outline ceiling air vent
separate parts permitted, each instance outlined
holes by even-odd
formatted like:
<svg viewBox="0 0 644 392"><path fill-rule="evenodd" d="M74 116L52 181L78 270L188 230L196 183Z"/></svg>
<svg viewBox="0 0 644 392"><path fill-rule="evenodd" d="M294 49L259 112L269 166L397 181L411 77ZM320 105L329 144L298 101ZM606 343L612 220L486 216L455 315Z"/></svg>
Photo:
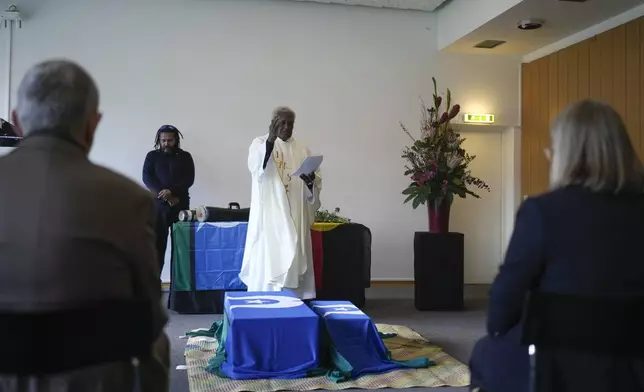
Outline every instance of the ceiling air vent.
<svg viewBox="0 0 644 392"><path fill-rule="evenodd" d="M479 43L474 46L475 48L488 49L492 49L496 47L505 43L506 43L506 41L494 40L486 40Z"/></svg>

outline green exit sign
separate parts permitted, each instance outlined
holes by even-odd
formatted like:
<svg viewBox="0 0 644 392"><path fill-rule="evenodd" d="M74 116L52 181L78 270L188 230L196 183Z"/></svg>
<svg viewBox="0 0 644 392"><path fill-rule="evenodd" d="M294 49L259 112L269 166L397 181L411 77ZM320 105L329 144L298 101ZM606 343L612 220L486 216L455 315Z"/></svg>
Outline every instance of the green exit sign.
<svg viewBox="0 0 644 392"><path fill-rule="evenodd" d="M467 123L472 123L491 124L495 122L495 116L492 114L464 114L464 122Z"/></svg>

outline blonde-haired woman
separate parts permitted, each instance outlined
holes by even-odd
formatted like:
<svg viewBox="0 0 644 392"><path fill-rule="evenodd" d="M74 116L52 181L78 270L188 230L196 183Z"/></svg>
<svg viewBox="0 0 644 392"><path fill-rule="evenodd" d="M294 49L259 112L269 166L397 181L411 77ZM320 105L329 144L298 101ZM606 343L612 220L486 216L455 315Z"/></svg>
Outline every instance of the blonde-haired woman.
<svg viewBox="0 0 644 392"><path fill-rule="evenodd" d="M593 297L621 297L644 296L644 263L641 257L644 238L644 169L630 140L624 122L613 108L601 102L585 100L568 107L558 118L551 129L551 147L545 151L550 163L550 191L526 200L518 211L514 230L505 259L491 289L487 325L488 335L476 344L471 359L472 389L491 392L521 392L529 389L529 360L527 347L520 345L526 300L531 291ZM583 391L623 391L611 382L618 372L614 362L584 361L587 385ZM628 363L634 382L642 387L644 368L636 370ZM577 373L568 377L579 378Z"/></svg>

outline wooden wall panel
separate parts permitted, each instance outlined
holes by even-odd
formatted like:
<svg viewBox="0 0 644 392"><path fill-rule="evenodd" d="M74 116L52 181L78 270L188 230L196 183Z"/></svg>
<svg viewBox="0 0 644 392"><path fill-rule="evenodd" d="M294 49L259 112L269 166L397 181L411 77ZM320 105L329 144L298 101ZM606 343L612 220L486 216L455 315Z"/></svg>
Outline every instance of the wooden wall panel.
<svg viewBox="0 0 644 392"><path fill-rule="evenodd" d="M531 64L522 64L521 100L522 104L521 111L522 133L521 142L521 178L526 180L522 180L522 189L529 189L529 182L531 170L530 165L530 142L529 138L533 131L531 128L531 120L529 111L531 101L529 92L532 90L531 78L530 77Z"/></svg>
<svg viewBox="0 0 644 392"><path fill-rule="evenodd" d="M627 77L626 72L626 25L623 25L613 30L612 39L612 54L613 66L612 70L613 80L613 106L624 119L626 115L626 81Z"/></svg>
<svg viewBox="0 0 644 392"><path fill-rule="evenodd" d="M639 102L640 110L644 107L644 18L639 18L639 35L638 39L640 43L640 61L639 65L640 77L640 85L641 85L639 98ZM641 134L644 133L644 113L641 113L640 116L640 151L639 149L640 156L644 155L644 135Z"/></svg>
<svg viewBox="0 0 644 392"><path fill-rule="evenodd" d="M568 73L567 88L567 101L565 106L575 101L579 100L579 74L578 51L578 47L579 46L575 45L568 48L563 51L564 54L567 58L567 69Z"/></svg>
<svg viewBox="0 0 644 392"><path fill-rule="evenodd" d="M636 146L641 159L642 155L642 137L640 133L643 129L641 119L644 101L641 98L644 90L641 79L641 74L644 70L641 63L641 59L644 52L639 49L642 43L639 23L635 23L626 25L625 50L626 55L625 64L625 120L628 131L632 141Z"/></svg>
<svg viewBox="0 0 644 392"><path fill-rule="evenodd" d="M602 72L601 49L599 41L596 37L590 39L589 43L590 49L590 67L589 71L590 75L589 86L591 99L599 99L602 97L601 90Z"/></svg>
<svg viewBox="0 0 644 392"><path fill-rule="evenodd" d="M539 100L536 106L539 110L537 123L538 127L538 131L536 137L537 151L535 152L536 158L534 163L536 176L535 177L534 186L538 189L547 188L549 181L549 167L544 150L550 146L550 139L548 130L550 126L549 91L550 86L548 82L549 70L549 62L547 58L537 60L540 85L539 86Z"/></svg>
<svg viewBox="0 0 644 392"><path fill-rule="evenodd" d="M549 118L551 122L555 119L560 110L559 103L559 60L559 56L551 56L548 58L549 64L549 72L548 76L549 82L549 92L548 90L549 100L548 104L549 106Z"/></svg>
<svg viewBox="0 0 644 392"><path fill-rule="evenodd" d="M589 98L602 100L612 105L623 116L631 139L640 157L644 156L644 16L604 33L522 66L522 194L527 195L537 194L548 190L548 164L543 150L550 145L549 129L556 116L566 107L581 99Z"/></svg>
<svg viewBox="0 0 644 392"><path fill-rule="evenodd" d="M590 41L584 41L578 45L578 99L586 99L590 98Z"/></svg>
<svg viewBox="0 0 644 392"><path fill-rule="evenodd" d="M529 110L529 116L532 124L533 132L530 138L529 143L530 153L529 157L530 165L530 176L528 185L531 187L535 187L536 175L532 175L532 173L537 173L538 170L535 164L539 158L538 157L538 145L537 141L538 129L538 116L539 110L538 106L539 100L539 80L538 63L536 63L531 67L529 76L531 80L532 89L530 92L530 100L533 104Z"/></svg>
<svg viewBox="0 0 644 392"><path fill-rule="evenodd" d="M558 59L558 71L556 76L552 75L553 78L556 77L558 81L558 88L557 113L564 107L565 107L568 101L568 57L566 51L562 51L555 54Z"/></svg>

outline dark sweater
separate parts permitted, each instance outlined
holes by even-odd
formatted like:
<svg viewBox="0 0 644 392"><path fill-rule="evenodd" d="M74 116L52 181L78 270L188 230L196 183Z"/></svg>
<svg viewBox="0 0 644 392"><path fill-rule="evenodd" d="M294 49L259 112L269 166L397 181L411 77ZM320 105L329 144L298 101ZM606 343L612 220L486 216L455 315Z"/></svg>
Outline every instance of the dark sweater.
<svg viewBox="0 0 644 392"><path fill-rule="evenodd" d="M148 188L156 194L165 189L169 189L173 196L177 196L180 200L180 204L186 204L189 200L189 189L194 183L195 172L194 163L191 154L179 148L174 154L167 154L162 151L156 150L149 152L146 157L143 168L143 181Z"/></svg>

